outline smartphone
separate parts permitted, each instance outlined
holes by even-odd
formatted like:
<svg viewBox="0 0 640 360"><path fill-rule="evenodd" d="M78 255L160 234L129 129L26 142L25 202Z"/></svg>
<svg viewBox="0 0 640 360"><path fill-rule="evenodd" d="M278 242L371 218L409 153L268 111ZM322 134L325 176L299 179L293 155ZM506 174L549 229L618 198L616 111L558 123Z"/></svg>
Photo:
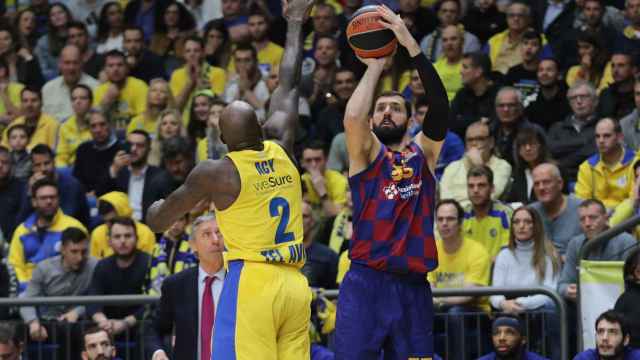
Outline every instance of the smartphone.
<svg viewBox="0 0 640 360"><path fill-rule="evenodd" d="M131 152L131 143L127 141L126 141L124 142L123 142L121 150L123 150L125 153L130 154Z"/></svg>

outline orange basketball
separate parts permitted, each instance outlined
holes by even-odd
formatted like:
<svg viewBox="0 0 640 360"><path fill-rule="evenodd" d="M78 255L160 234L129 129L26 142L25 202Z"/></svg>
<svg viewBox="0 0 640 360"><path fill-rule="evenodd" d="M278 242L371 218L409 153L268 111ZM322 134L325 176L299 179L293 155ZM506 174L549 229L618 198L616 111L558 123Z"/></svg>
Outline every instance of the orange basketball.
<svg viewBox="0 0 640 360"><path fill-rule="evenodd" d="M379 22L381 16L377 13L375 5L369 5L361 8L354 14L347 27L346 31L348 42L353 49L356 55L362 58L378 58L385 57L393 53L397 46L397 39L392 31L383 27Z"/></svg>

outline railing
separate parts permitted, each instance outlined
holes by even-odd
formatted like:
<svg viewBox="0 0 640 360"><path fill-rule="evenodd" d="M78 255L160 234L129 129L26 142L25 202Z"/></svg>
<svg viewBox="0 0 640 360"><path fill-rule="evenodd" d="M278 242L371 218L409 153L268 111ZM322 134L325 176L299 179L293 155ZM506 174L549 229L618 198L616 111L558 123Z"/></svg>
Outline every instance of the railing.
<svg viewBox="0 0 640 360"><path fill-rule="evenodd" d="M540 294L549 296L553 301L557 307L558 315L560 319L560 359L568 359L568 328L565 320L566 316L566 306L563 300L557 292L543 287L517 288L491 287L472 287L474 288L446 289L433 289L432 293L434 297L445 297L472 296L476 297L483 296L501 295L508 296L524 296ZM326 296L330 298L337 298L338 294L338 290L328 290L321 292Z"/></svg>
<svg viewBox="0 0 640 360"><path fill-rule="evenodd" d="M90 305L94 304L107 305L147 305L156 303L160 298L156 296L134 295L112 295L110 296L90 296L68 297L44 297L22 298L0 298L0 307L44 306L61 305ZM558 316L563 320L566 316L566 308L564 302L556 292L543 287L521 288L483 287L474 287L476 288L453 289L433 289L433 297L466 296L481 296L502 295L510 297L514 297L541 294L549 296L555 304L558 312ZM565 321L560 321L560 351L561 359L568 359L568 354L567 325ZM338 290L322 290L321 293L332 300L338 297Z"/></svg>

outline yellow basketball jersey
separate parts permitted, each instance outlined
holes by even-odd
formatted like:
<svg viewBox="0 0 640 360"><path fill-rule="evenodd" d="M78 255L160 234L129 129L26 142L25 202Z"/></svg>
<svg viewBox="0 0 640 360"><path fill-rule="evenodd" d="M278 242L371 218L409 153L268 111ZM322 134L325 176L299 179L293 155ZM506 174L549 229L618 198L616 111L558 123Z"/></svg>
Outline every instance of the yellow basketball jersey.
<svg viewBox="0 0 640 360"><path fill-rule="evenodd" d="M285 264L302 267L305 261L305 253L303 245L303 226L301 205L302 201L301 179L297 169L283 148L273 141L263 141L264 149L260 151L246 150L228 153L227 157L234 163L240 175L241 187L239 196L231 206L224 210L216 210L217 221L224 238L227 255L227 260L242 260Z"/></svg>

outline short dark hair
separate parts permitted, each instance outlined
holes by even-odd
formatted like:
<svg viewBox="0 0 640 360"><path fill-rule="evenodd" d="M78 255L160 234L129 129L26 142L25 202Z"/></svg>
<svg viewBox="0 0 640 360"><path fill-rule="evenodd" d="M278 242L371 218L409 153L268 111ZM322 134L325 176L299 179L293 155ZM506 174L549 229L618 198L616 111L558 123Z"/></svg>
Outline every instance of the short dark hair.
<svg viewBox="0 0 640 360"><path fill-rule="evenodd" d="M7 322L2 322L0 325L0 344L7 344L11 343L15 346L19 346L23 343L23 339L18 335L22 332L17 331L18 324Z"/></svg>
<svg viewBox="0 0 640 360"><path fill-rule="evenodd" d="M107 59L111 57L117 57L122 58L125 63L126 63L126 57L124 53L120 50L116 49L113 49L104 54L105 63Z"/></svg>
<svg viewBox="0 0 640 360"><path fill-rule="evenodd" d="M90 102L93 103L93 90L88 86L84 84L79 83L72 87L70 94L72 94L75 90L79 88L84 90L87 91L89 98Z"/></svg>
<svg viewBox="0 0 640 360"><path fill-rule="evenodd" d="M603 320L605 320L611 323L619 323L623 337L623 338L629 335L629 330L626 321L624 317L621 313L612 309L606 311L599 315L595 322L595 330L597 331L598 324Z"/></svg>
<svg viewBox="0 0 640 360"><path fill-rule="evenodd" d="M253 59L257 59L257 51L255 47L250 43L246 42L242 42L242 43L237 44L234 50L233 49L234 56L237 51L250 51Z"/></svg>
<svg viewBox="0 0 640 360"><path fill-rule="evenodd" d="M38 144L32 148L31 151L31 160L33 160L34 155L47 155L53 159L55 155L54 151L48 145L44 144Z"/></svg>
<svg viewBox="0 0 640 360"><path fill-rule="evenodd" d="M198 43L201 47L203 50L205 46L205 43L201 36L195 35L190 35L185 38L184 42L185 46L188 41L192 41Z"/></svg>
<svg viewBox="0 0 640 360"><path fill-rule="evenodd" d="M193 150L188 140L181 136L177 136L164 141L162 149L162 163L168 160L174 159L181 155L188 159L193 159Z"/></svg>
<svg viewBox="0 0 640 360"><path fill-rule="evenodd" d="M533 29L529 29L525 31L523 35L523 40L534 40L534 39L539 41L540 45L542 45L542 38L541 34L537 31Z"/></svg>
<svg viewBox="0 0 640 360"><path fill-rule="evenodd" d="M594 198L590 198L590 199L583 200L579 205L578 207L581 208L586 208L592 205L595 205L599 207L602 214L607 214L607 210L606 207L602 201L598 199Z"/></svg>
<svg viewBox="0 0 640 360"><path fill-rule="evenodd" d="M63 246L70 242L76 244L88 240L88 235L84 231L79 228L75 227L69 227L62 232L61 237L61 243Z"/></svg>
<svg viewBox="0 0 640 360"><path fill-rule="evenodd" d="M266 21L268 25L269 23L269 16L258 6L251 6L249 10L248 17L255 16L262 16Z"/></svg>
<svg viewBox="0 0 640 360"><path fill-rule="evenodd" d="M475 68L480 68L482 71L482 75L487 78L490 76L492 67L491 60L488 55L479 51L474 52L470 52L463 55L463 59L467 59L471 60L471 65Z"/></svg>
<svg viewBox="0 0 640 360"><path fill-rule="evenodd" d="M26 125L19 123L21 124L16 124L9 126L9 128L7 130L7 136L10 137L12 132L16 130L20 130L24 131L27 135L29 138L29 131Z"/></svg>
<svg viewBox="0 0 640 360"><path fill-rule="evenodd" d="M87 335L91 335L102 332L105 332L111 343L113 346L113 339L111 335L108 332L97 326L93 326L86 328L82 333L82 345L83 349L86 350L86 340L85 340Z"/></svg>
<svg viewBox="0 0 640 360"><path fill-rule="evenodd" d="M378 95L374 100L372 110L371 112L372 114L375 108L375 105L379 99L386 97L399 97L403 99L404 101L406 114L408 119L411 118L412 112L411 106L410 104L404 97L400 92L392 90L393 91L385 91Z"/></svg>
<svg viewBox="0 0 640 360"><path fill-rule="evenodd" d="M471 167L467 173L467 179L468 179L472 177L485 177L488 181L491 186L493 185L493 179L494 177L493 172L489 166L485 165L476 165Z"/></svg>
<svg viewBox="0 0 640 360"><path fill-rule="evenodd" d="M144 35L144 31L143 30L140 26L134 25L128 25L124 27L123 34L127 31L137 31Z"/></svg>
<svg viewBox="0 0 640 360"><path fill-rule="evenodd" d="M323 153L326 157L327 153L327 144L320 140L312 140L303 145L303 152L308 149L313 150L322 150Z"/></svg>
<svg viewBox="0 0 640 360"><path fill-rule="evenodd" d="M30 85L27 85L21 90L20 95L21 100L22 98L23 97L25 92L30 92L36 94L40 100L42 100L42 96L41 89Z"/></svg>
<svg viewBox="0 0 640 360"><path fill-rule="evenodd" d="M221 98L217 96L214 96L210 101L210 106L218 105L224 107L226 107L228 104Z"/></svg>
<svg viewBox="0 0 640 360"><path fill-rule="evenodd" d="M135 129L129 133L129 135L134 134L140 135L144 137L145 139L145 143L147 147L150 146L151 142L151 137L148 132L142 129Z"/></svg>
<svg viewBox="0 0 640 360"><path fill-rule="evenodd" d="M97 209L98 207L98 213L100 216L104 216L112 212L117 212L114 206L109 201L103 200L102 199L98 201Z"/></svg>
<svg viewBox="0 0 640 360"><path fill-rule="evenodd" d="M464 218L464 210L460 203L454 199L441 199L437 204L435 210L436 215L440 207L447 204L452 205L456 208L457 212L457 216L458 224L462 225Z"/></svg>
<svg viewBox="0 0 640 360"><path fill-rule="evenodd" d="M82 22L74 20L71 21L67 23L67 29L72 29L70 28L78 29L82 30L85 34L86 35L88 35L88 30L86 25Z"/></svg>
<svg viewBox="0 0 640 360"><path fill-rule="evenodd" d="M48 178L42 178L34 183L31 188L31 191L32 197L35 197L39 189L43 188L48 186L53 187L59 192L58 184L55 181Z"/></svg>
<svg viewBox="0 0 640 360"><path fill-rule="evenodd" d="M136 233L136 239L137 237L137 230L135 221L132 218L128 217L121 216L117 216L110 222L109 227L109 234L111 234L111 231L114 225L118 224L119 225L133 228L134 232L135 235Z"/></svg>
<svg viewBox="0 0 640 360"><path fill-rule="evenodd" d="M417 97L415 101L415 108L416 110L421 107L425 106L429 106L429 103L427 98L425 95L421 95Z"/></svg>
<svg viewBox="0 0 640 360"><path fill-rule="evenodd" d="M314 43L316 43L320 41L322 39L329 39L333 41L337 48L339 46L338 41L335 37L329 34L318 34L315 39ZM317 4L316 7L318 6Z"/></svg>

